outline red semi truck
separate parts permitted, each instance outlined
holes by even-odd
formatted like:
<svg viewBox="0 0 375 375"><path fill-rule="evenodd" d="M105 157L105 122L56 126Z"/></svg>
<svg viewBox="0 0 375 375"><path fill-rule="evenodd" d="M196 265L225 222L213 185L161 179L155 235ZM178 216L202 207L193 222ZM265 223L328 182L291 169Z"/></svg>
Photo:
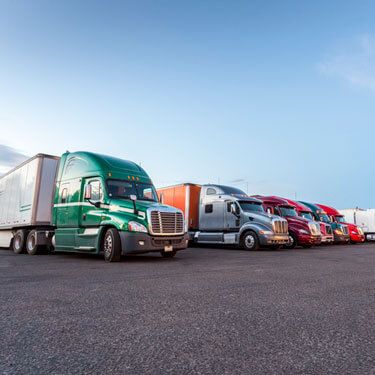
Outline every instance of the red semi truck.
<svg viewBox="0 0 375 375"><path fill-rule="evenodd" d="M332 221L337 223L346 225L348 227L350 238L350 242L353 243L361 243L365 242L365 237L364 233L362 229L356 225L351 223L347 223L344 216L339 211L332 207L320 204L316 204L318 206L326 212Z"/></svg>
<svg viewBox="0 0 375 375"><path fill-rule="evenodd" d="M333 244L334 240L334 237L331 225L323 222L324 221L319 221L315 220L313 213L313 212L310 208L303 204L302 203L285 198L286 201L292 206L294 206L299 216L309 220L317 221L315 222L319 223L320 229L322 235L322 239L321 243L324 244Z"/></svg>
<svg viewBox="0 0 375 375"><path fill-rule="evenodd" d="M319 224L311 220L309 220L299 216L294 206L288 203L288 201L282 198L275 196L259 196L253 196L259 199L263 202L264 209L269 213L283 217L288 221L288 225L290 238L289 244L285 245L288 248L294 248L298 245L308 249L314 245L318 245L321 243L322 237Z"/></svg>

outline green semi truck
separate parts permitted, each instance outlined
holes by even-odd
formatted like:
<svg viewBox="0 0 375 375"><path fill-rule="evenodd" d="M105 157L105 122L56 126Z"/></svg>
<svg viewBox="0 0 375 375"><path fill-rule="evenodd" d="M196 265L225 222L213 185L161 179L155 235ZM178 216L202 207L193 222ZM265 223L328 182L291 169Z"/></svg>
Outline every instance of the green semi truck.
<svg viewBox="0 0 375 375"><path fill-rule="evenodd" d="M160 252L163 257L169 258L174 256L177 251L187 247L188 239L182 210L159 203L154 185L144 169L133 162L89 152L66 152L60 158L40 153L0 178L0 247L12 247L15 253L27 252L32 255L45 248L58 252L103 253L106 261L112 262L121 260L121 255Z"/></svg>

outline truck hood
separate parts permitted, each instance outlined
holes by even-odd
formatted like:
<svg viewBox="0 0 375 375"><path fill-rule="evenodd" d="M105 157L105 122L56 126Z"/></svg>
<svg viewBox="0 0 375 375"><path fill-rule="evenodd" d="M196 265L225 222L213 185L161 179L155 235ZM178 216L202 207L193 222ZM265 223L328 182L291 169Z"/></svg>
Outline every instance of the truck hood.
<svg viewBox="0 0 375 375"><path fill-rule="evenodd" d="M247 217L252 218L255 220L265 223L270 223L273 219L280 220L284 220L286 219L279 216L270 214L269 214L265 212L245 211L244 212L244 213Z"/></svg>
<svg viewBox="0 0 375 375"><path fill-rule="evenodd" d="M173 208L170 206L164 205L158 202L137 200L135 203L137 210L141 211L145 213L146 213L147 209L151 208L160 209L166 209L170 210ZM113 199L111 200L110 201L110 206L114 208L118 207L121 209L126 209L133 210L134 206L132 201L125 199ZM180 210L174 209L178 212Z"/></svg>
<svg viewBox="0 0 375 375"><path fill-rule="evenodd" d="M283 217L287 220L290 227L301 228L309 228L309 226L308 225L311 220L306 219L301 217L287 216L288 217Z"/></svg>
<svg viewBox="0 0 375 375"><path fill-rule="evenodd" d="M345 225L346 225L351 233L353 231L356 233L358 233L358 226L354 224L350 223L339 223Z"/></svg>

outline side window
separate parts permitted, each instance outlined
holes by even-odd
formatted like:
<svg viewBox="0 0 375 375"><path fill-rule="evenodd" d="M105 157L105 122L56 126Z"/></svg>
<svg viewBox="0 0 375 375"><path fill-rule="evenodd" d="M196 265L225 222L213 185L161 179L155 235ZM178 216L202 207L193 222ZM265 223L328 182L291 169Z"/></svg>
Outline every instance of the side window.
<svg viewBox="0 0 375 375"><path fill-rule="evenodd" d="M213 211L213 204L209 204L205 205L205 213L212 213Z"/></svg>
<svg viewBox="0 0 375 375"><path fill-rule="evenodd" d="M217 194L216 189L212 188L207 188L206 193L208 195L215 195Z"/></svg>
<svg viewBox="0 0 375 375"><path fill-rule="evenodd" d="M68 194L68 190L67 188L63 188L63 189L61 193L61 203L66 203L67 201Z"/></svg>
<svg viewBox="0 0 375 375"><path fill-rule="evenodd" d="M91 200L94 201L100 201L102 198L102 189L101 184L99 180L93 180L95 181L90 181L91 189Z"/></svg>

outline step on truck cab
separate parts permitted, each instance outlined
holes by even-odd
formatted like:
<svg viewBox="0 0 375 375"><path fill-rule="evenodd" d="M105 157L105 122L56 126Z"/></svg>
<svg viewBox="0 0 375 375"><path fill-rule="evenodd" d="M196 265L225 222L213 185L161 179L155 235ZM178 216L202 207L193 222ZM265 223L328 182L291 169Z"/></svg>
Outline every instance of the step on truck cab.
<svg viewBox="0 0 375 375"><path fill-rule="evenodd" d="M322 239L321 243L324 244L333 244L334 238L333 231L331 225L322 221L321 221L314 216L312 210L308 207L300 202L299 202L285 198L286 201L292 206L294 206L299 216L309 220L315 221L319 224L322 237Z"/></svg>
<svg viewBox="0 0 375 375"><path fill-rule="evenodd" d="M36 156L15 169L0 179L0 246L12 246L16 254L26 250L29 254L34 254L43 246L48 246L56 252L104 253L105 261L119 261L122 254L135 254L151 252L160 252L163 257L173 257L177 251L187 247L188 238L185 228L183 213L178 209L159 203L154 185L144 169L132 162L108 156L85 152L67 152L59 158L41 154Z"/></svg>
<svg viewBox="0 0 375 375"><path fill-rule="evenodd" d="M275 196L254 196L261 200L266 211L279 216L283 217L288 221L288 225L290 237L290 242L285 246L288 248L294 248L297 246L301 246L308 249L314 245L320 245L322 237L319 224L312 220L309 220L299 216L294 206L290 205L285 199Z"/></svg>
<svg viewBox="0 0 375 375"><path fill-rule="evenodd" d="M331 221L325 210L320 207L316 204L304 201L299 202L310 208L315 219L315 220L319 220L331 226L333 232L334 238L334 244L348 243L350 239L348 227L345 225L334 222Z"/></svg>
<svg viewBox="0 0 375 375"><path fill-rule="evenodd" d="M184 213L190 240L196 243L209 244L223 244L232 245L249 250L255 250L261 247L277 248L289 242L287 220L264 212L261 201L255 198L250 197L240 190L229 186L207 184L201 185L187 183L179 185L157 189L162 202L181 209Z"/></svg>
<svg viewBox="0 0 375 375"><path fill-rule="evenodd" d="M326 211L331 220L331 221L342 225L347 227L349 234L350 238L350 242L354 244L357 243L361 243L365 242L365 237L364 233L362 229L356 225L351 223L347 223L344 216L339 211L332 207L320 204L316 204L322 209Z"/></svg>

